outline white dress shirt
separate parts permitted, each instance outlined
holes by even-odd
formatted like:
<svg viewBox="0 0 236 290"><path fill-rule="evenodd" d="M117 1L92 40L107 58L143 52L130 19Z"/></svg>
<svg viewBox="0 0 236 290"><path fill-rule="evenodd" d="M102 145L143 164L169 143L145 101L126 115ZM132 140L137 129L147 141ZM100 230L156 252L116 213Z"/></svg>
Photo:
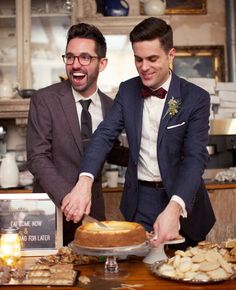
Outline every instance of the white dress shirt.
<svg viewBox="0 0 236 290"><path fill-rule="evenodd" d="M94 132L100 123L103 119L102 109L101 105L101 101L99 96L98 94L98 90L96 90L96 92L94 94L87 98L85 98L80 94L72 88L73 95L76 103L76 107L79 121L79 125L81 122L81 117L82 107L79 101L82 100L86 100L91 99L91 103L89 106L88 111L90 112L92 121L92 132Z"/></svg>
<svg viewBox="0 0 236 290"><path fill-rule="evenodd" d="M144 101L142 127L141 143L139 155L138 170L138 179L146 181L161 181L160 171L159 168L158 161L157 138L162 114L165 102L165 99L161 99L155 96L151 96L143 100ZM182 216L187 218L187 213L183 199L176 195L173 195L171 199L177 202L182 208ZM168 92L172 76L171 73L168 79L161 87L165 89Z"/></svg>

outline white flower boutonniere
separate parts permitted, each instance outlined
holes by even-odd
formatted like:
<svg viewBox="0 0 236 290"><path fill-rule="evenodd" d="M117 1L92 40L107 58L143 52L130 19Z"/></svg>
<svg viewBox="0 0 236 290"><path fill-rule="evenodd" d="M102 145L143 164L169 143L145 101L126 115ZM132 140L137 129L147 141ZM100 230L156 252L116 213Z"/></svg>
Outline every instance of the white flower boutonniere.
<svg viewBox="0 0 236 290"><path fill-rule="evenodd" d="M179 111L180 110L181 102L179 99L174 99L172 96L171 98L168 102L168 108L167 112L170 116L171 117L175 116Z"/></svg>

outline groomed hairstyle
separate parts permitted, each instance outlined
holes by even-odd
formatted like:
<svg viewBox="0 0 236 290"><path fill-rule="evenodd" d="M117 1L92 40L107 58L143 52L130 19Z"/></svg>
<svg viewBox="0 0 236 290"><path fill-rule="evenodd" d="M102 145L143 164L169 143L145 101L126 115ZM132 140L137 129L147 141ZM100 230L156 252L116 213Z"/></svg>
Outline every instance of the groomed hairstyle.
<svg viewBox="0 0 236 290"><path fill-rule="evenodd" d="M80 23L71 26L67 34L67 46L70 40L78 37L79 38L91 39L95 41L96 45L95 50L99 58L107 57L106 56L107 48L106 41L103 35L99 29L93 25L92 25L85 23Z"/></svg>
<svg viewBox="0 0 236 290"><path fill-rule="evenodd" d="M130 40L132 44L136 42L150 40L159 39L161 45L165 52L168 53L171 48L173 48L173 32L171 26L161 19L154 17L150 17L137 24L130 33Z"/></svg>

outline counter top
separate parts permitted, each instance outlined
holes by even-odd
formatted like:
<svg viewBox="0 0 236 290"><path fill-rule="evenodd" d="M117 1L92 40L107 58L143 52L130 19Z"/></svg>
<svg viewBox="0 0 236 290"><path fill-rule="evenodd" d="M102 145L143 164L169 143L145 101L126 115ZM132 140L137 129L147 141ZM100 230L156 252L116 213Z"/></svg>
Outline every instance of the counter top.
<svg viewBox="0 0 236 290"><path fill-rule="evenodd" d="M236 183L234 182L221 182L223 183L217 182L213 182L207 181L205 184L207 189L209 190L216 189L236 189ZM0 193L30 193L33 191L30 189L23 189L25 188L17 189L19 188L13 189L14 188L9 189L5 189L0 187ZM104 187L103 190L104 193L110 193L121 192L123 191L123 187L121 184L120 186L112 188L108 187Z"/></svg>
<svg viewBox="0 0 236 290"><path fill-rule="evenodd" d="M144 264L140 258L134 258L127 261L119 261L118 264L121 271L123 270L128 271L129 275L127 278L118 279L114 280L104 280L97 277L93 274L97 271L103 271L104 267L104 263L89 265L77 266L76 270L77 269L80 271L81 275L84 275L90 278L91 283L84 285L80 283L73 287L63 286L51 286L50 289L55 290L53 289L61 290L78 289L101 290L110 290L113 288L120 287L121 283L130 285L141 284L144 286L140 288L134 288L132 289L149 290L167 290L165 289L174 290L220 290L232 290L236 289L236 280L231 280L223 282L204 285L196 285L166 280L157 277L152 274L148 265ZM48 286L0 286L1 290L14 290L22 288L26 289L39 290L48 289ZM125 290L129 288L121 288Z"/></svg>

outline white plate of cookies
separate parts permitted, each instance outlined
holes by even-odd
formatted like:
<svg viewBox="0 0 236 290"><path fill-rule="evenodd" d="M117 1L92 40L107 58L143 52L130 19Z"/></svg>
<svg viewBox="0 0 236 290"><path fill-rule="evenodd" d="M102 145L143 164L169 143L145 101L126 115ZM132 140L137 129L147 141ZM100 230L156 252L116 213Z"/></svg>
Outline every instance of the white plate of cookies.
<svg viewBox="0 0 236 290"><path fill-rule="evenodd" d="M172 258L168 259L164 261L154 263L151 268L152 273L162 278L172 280L183 282L199 284L214 283L224 281L232 278L235 274L235 266L231 263L227 262L221 254L215 249L202 249L197 247L193 247L183 251L177 250Z"/></svg>

